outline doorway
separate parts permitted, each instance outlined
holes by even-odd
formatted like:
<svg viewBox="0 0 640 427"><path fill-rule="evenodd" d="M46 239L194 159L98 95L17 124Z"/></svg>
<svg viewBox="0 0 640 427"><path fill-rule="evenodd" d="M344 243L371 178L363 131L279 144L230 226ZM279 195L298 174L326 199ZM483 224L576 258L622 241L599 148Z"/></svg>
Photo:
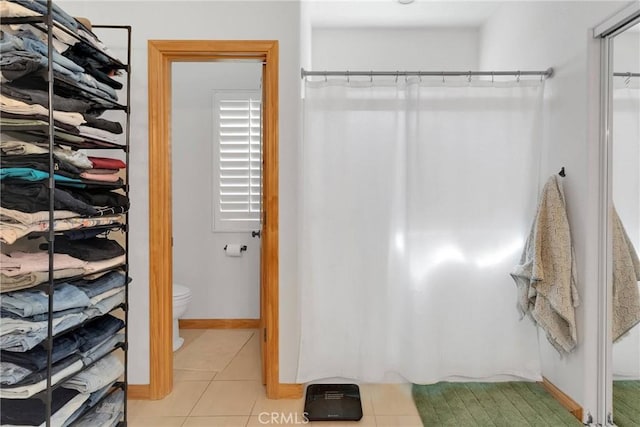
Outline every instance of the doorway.
<svg viewBox="0 0 640 427"><path fill-rule="evenodd" d="M207 62L225 60L257 60L263 63L263 83L262 87L263 111L263 163L261 231L260 306L260 334L263 382L266 386L267 398L283 397L290 392L279 383L278 300L278 41L212 41L190 40L150 40L148 44L149 102L149 204L150 208L149 229L150 274L149 297L150 327L150 370L149 399L160 399L169 394L173 386L172 311L172 290L173 270L172 259L171 128L171 68L173 62Z"/></svg>

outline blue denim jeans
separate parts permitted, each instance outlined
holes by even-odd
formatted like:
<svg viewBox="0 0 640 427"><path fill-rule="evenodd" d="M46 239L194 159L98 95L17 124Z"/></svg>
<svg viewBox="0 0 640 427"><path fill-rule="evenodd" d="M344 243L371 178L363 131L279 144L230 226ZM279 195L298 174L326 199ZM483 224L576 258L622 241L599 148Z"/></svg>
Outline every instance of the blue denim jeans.
<svg viewBox="0 0 640 427"><path fill-rule="evenodd" d="M121 390L117 390L110 395L94 408L82 417L78 421L74 426L79 427L92 427L99 426L110 427L116 425L123 415L124 405L124 392Z"/></svg>
<svg viewBox="0 0 640 427"><path fill-rule="evenodd" d="M16 51L25 51L40 55L39 61L45 67L47 66L48 50L47 45L39 39L32 33L27 31L20 33L20 36L16 36L3 31L0 40L0 52L5 53ZM84 73L84 69L72 61L53 50L52 55L52 61L54 66L54 70L66 75L79 82L82 73Z"/></svg>
<svg viewBox="0 0 640 427"><path fill-rule="evenodd" d="M44 380L46 380L48 374L46 369L44 369L39 371L33 372L28 376L24 378L19 382L11 386L5 386L4 389L10 389L13 387L27 386L39 383ZM54 375L59 372L67 368L78 361L81 358L77 355L73 355L56 363L52 365L51 374Z"/></svg>
<svg viewBox="0 0 640 427"><path fill-rule="evenodd" d="M48 322L44 321L40 322L32 322L16 319L4 318L0 324L0 349L9 351L22 352L26 351L34 347L43 341L48 336ZM56 335L73 327L82 323L88 316L84 313L74 313L53 320L53 331L52 335Z"/></svg>
<svg viewBox="0 0 640 427"><path fill-rule="evenodd" d="M89 395L88 399L84 402L82 406L76 410L72 416L67 419L63 426L64 427L69 425L82 416L88 413L88 410L93 407L105 396L111 391L115 381L99 390L94 392Z"/></svg>
<svg viewBox="0 0 640 427"><path fill-rule="evenodd" d="M33 371L18 365L8 362L3 359L0 363L0 385L11 385L15 384L19 382L29 375L33 373Z"/></svg>
<svg viewBox="0 0 640 427"><path fill-rule="evenodd" d="M82 393L92 393L99 390L118 379L124 372L124 367L116 355L112 354L102 359L86 370L81 372L63 384L62 387L74 389Z"/></svg>
<svg viewBox="0 0 640 427"><path fill-rule="evenodd" d="M73 283L73 284L86 294L88 298L92 298L98 295L117 287L121 287L125 285L126 278L124 273L119 271L112 271L97 279L92 281L85 280L81 280Z"/></svg>
<svg viewBox="0 0 640 427"><path fill-rule="evenodd" d="M49 296L42 291L25 290L4 294L0 300L0 307L4 310L18 315L22 317L28 317L49 312ZM90 300L87 295L75 286L65 283L55 286L53 297L53 311L61 311L74 308L88 307L90 304Z"/></svg>
<svg viewBox="0 0 640 427"><path fill-rule="evenodd" d="M23 381L25 384L20 383L12 386L5 386L0 389L0 397L14 399L24 399L29 398L46 389L47 383L47 373L43 371L43 373L37 373L33 374L35 379L36 374L45 377L36 382L31 384L32 380L29 377ZM65 378L81 370L83 366L82 362L76 357L73 363L57 371L56 370L52 376L52 384L56 384ZM64 361L57 364L62 365Z"/></svg>
<svg viewBox="0 0 640 427"><path fill-rule="evenodd" d="M51 416L51 426L57 426L66 425L67 420L85 403L88 398L87 394L79 394L70 401Z"/></svg>
<svg viewBox="0 0 640 427"><path fill-rule="evenodd" d="M88 87L92 89L93 92L102 96L113 100L117 100L117 94L115 90L109 86L97 80L92 76L83 72L80 77L79 83Z"/></svg>
<svg viewBox="0 0 640 427"><path fill-rule="evenodd" d="M110 315L107 315L87 323L84 327L75 331L75 333L80 343L80 347L79 348L81 352L87 352L95 348L109 338L115 335L118 331L124 327L124 321L115 317Z"/></svg>
<svg viewBox="0 0 640 427"><path fill-rule="evenodd" d="M40 54L45 57L48 57L48 46L36 36L36 35L29 31L20 31L16 37L21 38L24 44L25 48L24 50ZM52 58L55 63L68 70L73 73L84 73L85 70L74 62L63 56L54 49L52 51Z"/></svg>
<svg viewBox="0 0 640 427"><path fill-rule="evenodd" d="M124 334L117 334L111 336L96 346L87 351L80 354L85 365L88 365L99 359L111 351L119 344L124 342Z"/></svg>
<svg viewBox="0 0 640 427"><path fill-rule="evenodd" d="M43 313L28 317L23 317L11 312L7 311L3 309L0 309L0 317L5 318L19 319L27 321L35 322L46 321L49 317L49 313ZM52 316L54 319L62 317L71 314L77 313L81 313L87 308L83 307L78 307L54 312Z"/></svg>
<svg viewBox="0 0 640 427"><path fill-rule="evenodd" d="M86 309L84 312L90 319L91 318L104 315L112 310L117 306L125 301L125 290L123 289L116 294L102 300L96 304Z"/></svg>
<svg viewBox="0 0 640 427"><path fill-rule="evenodd" d="M53 19L73 32L77 32L78 24L76 20L55 3L52 3L52 11ZM43 15L47 13L47 0L12 0L13 2L39 13Z"/></svg>
<svg viewBox="0 0 640 427"><path fill-rule="evenodd" d="M45 369L47 365L47 360L48 352L44 345L39 345L34 348L25 352L18 352L2 351L0 357L3 362L11 362L33 371L39 371ZM73 334L68 334L53 340L52 363L56 363L61 360L73 354L78 350L80 343L79 339Z"/></svg>

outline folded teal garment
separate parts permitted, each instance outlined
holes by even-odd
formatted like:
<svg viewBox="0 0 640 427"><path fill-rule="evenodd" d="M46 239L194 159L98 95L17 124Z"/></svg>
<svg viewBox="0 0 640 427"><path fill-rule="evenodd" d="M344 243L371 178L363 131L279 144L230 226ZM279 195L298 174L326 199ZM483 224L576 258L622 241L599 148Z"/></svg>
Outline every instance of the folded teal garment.
<svg viewBox="0 0 640 427"><path fill-rule="evenodd" d="M0 180L8 178L15 178L30 181L41 181L49 178L49 174L46 172L30 168L0 168ZM70 178L65 176L54 174L54 180L62 185L83 188L87 186L79 179Z"/></svg>

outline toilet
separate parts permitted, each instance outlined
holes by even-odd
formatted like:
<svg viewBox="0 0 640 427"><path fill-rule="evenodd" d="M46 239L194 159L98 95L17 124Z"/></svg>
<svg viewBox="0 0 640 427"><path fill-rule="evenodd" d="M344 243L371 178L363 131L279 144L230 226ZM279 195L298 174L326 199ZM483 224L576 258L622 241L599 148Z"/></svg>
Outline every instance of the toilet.
<svg viewBox="0 0 640 427"><path fill-rule="evenodd" d="M179 336L179 326L178 319L184 315L187 309L189 303L192 297L190 289L184 286L174 283L173 286L173 351L177 351L184 343L184 339Z"/></svg>

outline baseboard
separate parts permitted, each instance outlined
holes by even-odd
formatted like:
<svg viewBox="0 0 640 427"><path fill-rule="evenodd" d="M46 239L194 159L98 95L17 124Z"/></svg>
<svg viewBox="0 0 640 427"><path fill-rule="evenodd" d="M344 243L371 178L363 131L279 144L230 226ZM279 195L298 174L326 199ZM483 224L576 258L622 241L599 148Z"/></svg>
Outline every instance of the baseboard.
<svg viewBox="0 0 640 427"><path fill-rule="evenodd" d="M179 327L183 329L255 329L260 327L260 319L179 319Z"/></svg>
<svg viewBox="0 0 640 427"><path fill-rule="evenodd" d="M583 421L583 408L576 402L552 383L547 379L543 377L542 385L558 402L572 414L581 422Z"/></svg>
<svg viewBox="0 0 640 427"><path fill-rule="evenodd" d="M150 384L137 385L139 384L128 384L127 387L127 399L140 400L150 400Z"/></svg>
<svg viewBox="0 0 640 427"><path fill-rule="evenodd" d="M277 399L298 399L303 396L304 386L303 384L280 383L278 386ZM127 387L127 398L130 400L150 400L150 385L146 384L145 385L129 384Z"/></svg>
<svg viewBox="0 0 640 427"><path fill-rule="evenodd" d="M280 399L300 399L303 395L304 385L302 384L281 383L278 385L278 389L277 398Z"/></svg>

